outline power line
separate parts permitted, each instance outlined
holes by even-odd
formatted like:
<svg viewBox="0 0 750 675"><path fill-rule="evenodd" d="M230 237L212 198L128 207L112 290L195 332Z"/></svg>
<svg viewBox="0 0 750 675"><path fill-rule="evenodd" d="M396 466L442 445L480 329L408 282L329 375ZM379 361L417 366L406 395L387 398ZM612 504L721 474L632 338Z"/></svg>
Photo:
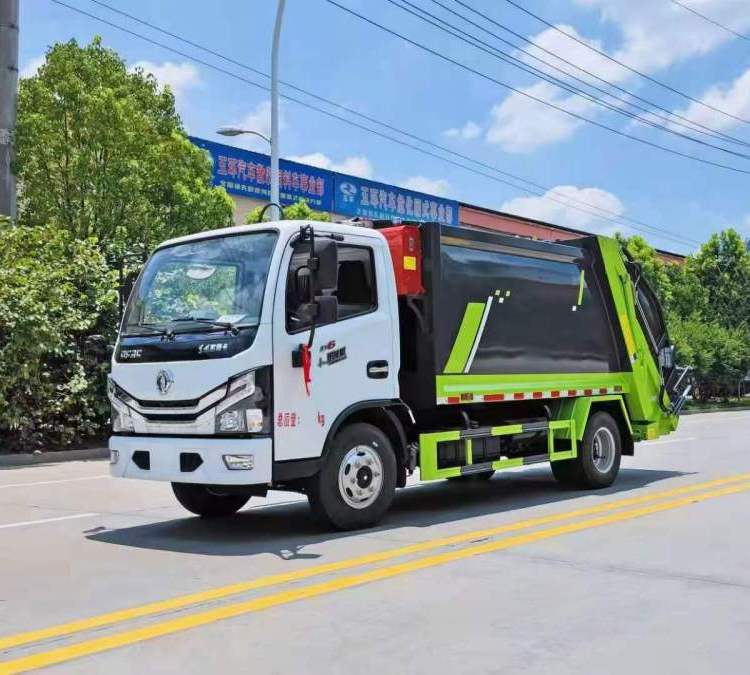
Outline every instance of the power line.
<svg viewBox="0 0 750 675"><path fill-rule="evenodd" d="M585 41L563 30L552 23L522 6L512 0L504 0L509 4L521 11L534 18L545 25L566 36L590 50L653 83L658 85L695 103L731 118L739 122L750 125L750 121L734 115L693 97L686 93L675 88L668 84L650 76L609 55L585 42Z"/></svg>
<svg viewBox="0 0 750 675"><path fill-rule="evenodd" d="M655 234L669 240L685 245L700 245L697 240L671 233L665 230L572 197L561 199L545 194L553 191L547 187L449 149L349 108L282 81L287 86L328 104L447 153L523 183L538 188L539 192L523 185L519 185L465 165L365 126L285 94L283 98L357 128L494 181L599 218L651 235ZM270 91L268 87L145 36L141 34L58 0L50 0L57 4L154 45L264 91ZM208 52L267 78L267 74L173 33L128 14L97 0L91 1L149 27ZM570 201L589 207L584 209L577 206ZM607 212L615 217L600 215ZM621 221L626 221L634 225L626 225ZM588 209L595 209L598 213Z"/></svg>
<svg viewBox="0 0 750 675"><path fill-rule="evenodd" d="M481 18L529 45L551 56L559 61L596 80L624 94L666 114L657 116L689 129L715 138L719 138L746 146L750 143L686 117L613 82L601 77L595 73L568 60L551 50L526 37L504 24L498 22L491 17L468 5L460 0L453 0L459 5L472 12ZM584 80L538 57L531 52L503 38L437 0L430 0L435 4L454 15L494 37L540 62L552 67L568 76L586 84L590 87L614 97L611 93ZM640 110L652 114L656 114L650 109L633 103L623 98L615 97Z"/></svg>
<svg viewBox="0 0 750 675"><path fill-rule="evenodd" d="M501 50L416 5L408 0L401 0L406 6L402 5L398 0L386 0L391 4L448 34L497 59L552 85L564 90L573 95L645 125L661 131L712 149L744 159L750 159L750 155L716 145L657 123L649 119L640 116L592 95L578 87L527 64L508 53ZM614 96L605 91L606 96ZM625 101L615 97L620 103Z"/></svg>
<svg viewBox="0 0 750 675"><path fill-rule="evenodd" d="M699 12L693 8L676 0L669 0L674 4L690 12L695 15L735 36L750 42L750 36L740 33L729 27Z"/></svg>
<svg viewBox="0 0 750 675"><path fill-rule="evenodd" d="M506 181L501 182L531 194L581 210L574 205L545 195L551 188L503 170L498 167L440 145L346 106L296 86L283 80L279 80L283 85L321 102L402 135L463 160L538 189L541 193L523 186L518 186ZM190 45L249 71L267 78L270 77L266 73L195 42L113 7L99 0L89 0L94 3L139 23ZM572 197L566 197L566 199L610 215L618 219L599 215L587 210L582 212L615 222L626 221L635 225L634 229L645 232L642 228L647 228L662 236L675 237L666 231L635 219ZM677 237L684 242L687 241L693 244L700 244L698 241L683 237ZM86 13L87 16L103 21L93 15ZM104 21L110 25L127 30L114 24ZM166 49L170 48L157 43Z"/></svg>
<svg viewBox="0 0 750 675"><path fill-rule="evenodd" d="M356 17L365 22L449 63L531 100L556 110L580 121L585 122L615 134L684 158L738 173L749 175L750 171L710 160L676 150L634 135L591 119L529 93L486 74L391 29L333 0L324 0L330 4Z"/></svg>

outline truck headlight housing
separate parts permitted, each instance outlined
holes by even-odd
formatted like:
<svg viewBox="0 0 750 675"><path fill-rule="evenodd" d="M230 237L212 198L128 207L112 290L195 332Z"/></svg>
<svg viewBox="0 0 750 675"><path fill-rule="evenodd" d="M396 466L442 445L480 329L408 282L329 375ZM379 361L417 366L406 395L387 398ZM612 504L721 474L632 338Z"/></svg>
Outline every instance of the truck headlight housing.
<svg viewBox="0 0 750 675"><path fill-rule="evenodd" d="M132 398L108 376L107 383L107 391L110 402L110 416L112 429L113 433L124 432L130 433L135 431L135 424L128 404L133 402Z"/></svg>
<svg viewBox="0 0 750 675"><path fill-rule="evenodd" d="M260 433L268 433L270 429L269 413L270 407L270 367L265 367L260 369L243 373L231 379L228 384L227 395L224 400L217 405L215 416L215 434Z"/></svg>

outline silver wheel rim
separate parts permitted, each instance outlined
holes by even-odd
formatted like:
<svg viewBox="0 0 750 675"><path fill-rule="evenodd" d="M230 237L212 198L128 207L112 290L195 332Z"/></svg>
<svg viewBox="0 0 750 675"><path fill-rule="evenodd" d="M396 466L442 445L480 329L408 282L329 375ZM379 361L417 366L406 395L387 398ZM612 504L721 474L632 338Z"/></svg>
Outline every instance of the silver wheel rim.
<svg viewBox="0 0 750 675"><path fill-rule="evenodd" d="M596 431L593 441L593 463L598 472L603 474L610 471L615 461L615 440L611 431L605 427L601 427Z"/></svg>
<svg viewBox="0 0 750 675"><path fill-rule="evenodd" d="M381 492L383 484L383 468L381 460L377 452L371 447L364 445L359 445L348 451L341 463L338 476L339 489L343 500L350 507L356 509L363 509L373 504L377 499Z"/></svg>

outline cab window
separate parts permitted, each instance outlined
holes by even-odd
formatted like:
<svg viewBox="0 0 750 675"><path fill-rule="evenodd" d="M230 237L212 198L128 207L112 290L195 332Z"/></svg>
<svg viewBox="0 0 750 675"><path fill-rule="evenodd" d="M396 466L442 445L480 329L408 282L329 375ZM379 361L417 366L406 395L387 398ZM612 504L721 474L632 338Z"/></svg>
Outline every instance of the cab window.
<svg viewBox="0 0 750 675"><path fill-rule="evenodd" d="M337 289L331 293L338 299L337 321L343 320L371 312L377 308L377 297L373 251L370 247L338 244L338 260ZM287 278L286 299L286 322L288 332L295 332L309 328L309 323L301 322L296 312L300 304L295 292L295 278L298 269L306 264L309 255L307 250L300 250L292 255Z"/></svg>

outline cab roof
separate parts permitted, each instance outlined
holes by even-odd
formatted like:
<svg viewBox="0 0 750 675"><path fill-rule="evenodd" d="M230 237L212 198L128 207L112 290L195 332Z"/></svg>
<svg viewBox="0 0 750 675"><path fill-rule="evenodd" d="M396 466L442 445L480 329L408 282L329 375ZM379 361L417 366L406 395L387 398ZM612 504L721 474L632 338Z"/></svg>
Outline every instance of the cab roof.
<svg viewBox="0 0 750 675"><path fill-rule="evenodd" d="M270 221L261 223L235 226L200 232L164 241L158 246L156 250L166 247L187 242L218 237L255 232L265 230L277 230L283 239L287 235L291 235L299 231L301 227L312 225L318 232L346 234L382 238L382 234L376 230L366 227L335 222L299 220L282 220L280 221Z"/></svg>

